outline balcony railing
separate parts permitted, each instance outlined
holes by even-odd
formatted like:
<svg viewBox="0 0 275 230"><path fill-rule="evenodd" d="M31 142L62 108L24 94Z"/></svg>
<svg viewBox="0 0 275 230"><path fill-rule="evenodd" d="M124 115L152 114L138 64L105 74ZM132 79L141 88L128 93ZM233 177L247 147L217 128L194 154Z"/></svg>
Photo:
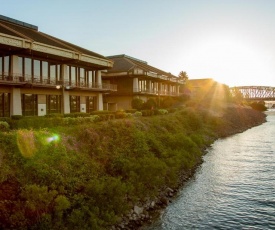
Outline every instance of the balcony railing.
<svg viewBox="0 0 275 230"><path fill-rule="evenodd" d="M100 91L102 90L107 91L105 90L112 91L117 91L117 85L103 83L99 84L98 83L81 81L75 82L77 81L61 81L50 79L43 79L39 76L35 76L27 75L22 76L21 74L7 74L3 73L1 74L0 75L0 84L19 85L31 84L31 85L39 87L51 87L62 86L73 89L76 88L88 90L95 90Z"/></svg>
<svg viewBox="0 0 275 230"><path fill-rule="evenodd" d="M134 93L145 94L149 94L157 96L180 96L180 93L178 92L174 92L165 90L147 89L134 89Z"/></svg>

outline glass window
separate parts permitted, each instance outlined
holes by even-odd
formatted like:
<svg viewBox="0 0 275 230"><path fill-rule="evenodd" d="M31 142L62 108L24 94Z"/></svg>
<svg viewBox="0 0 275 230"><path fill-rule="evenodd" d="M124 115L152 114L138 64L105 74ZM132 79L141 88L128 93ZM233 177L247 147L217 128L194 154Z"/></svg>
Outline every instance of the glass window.
<svg viewBox="0 0 275 230"><path fill-rule="evenodd" d="M20 76L24 75L23 74L23 58L22 57L18 57L18 70L17 74Z"/></svg>
<svg viewBox="0 0 275 230"><path fill-rule="evenodd" d="M50 68L50 79L54 81L56 80L56 65L51 65Z"/></svg>
<svg viewBox="0 0 275 230"><path fill-rule="evenodd" d="M41 66L40 65L40 61L36 60L34 60L34 78L40 78L41 72L40 70Z"/></svg>
<svg viewBox="0 0 275 230"><path fill-rule="evenodd" d="M36 116L37 114L37 95L31 94L22 94L22 114L25 116Z"/></svg>
<svg viewBox="0 0 275 230"><path fill-rule="evenodd" d="M9 56L5 56L4 59L4 70L5 74L8 74L10 69L9 66L10 68L10 63L9 65L10 61L10 57Z"/></svg>
<svg viewBox="0 0 275 230"><path fill-rule="evenodd" d="M10 115L10 94L8 93L0 93L0 117L9 117Z"/></svg>
<svg viewBox="0 0 275 230"><path fill-rule="evenodd" d="M70 96L70 109L71 113L80 112L80 96Z"/></svg>
<svg viewBox="0 0 275 230"><path fill-rule="evenodd" d="M48 77L48 62L42 61L42 73L43 79L47 79Z"/></svg>
<svg viewBox="0 0 275 230"><path fill-rule="evenodd" d="M25 78L30 79L31 79L32 73L32 60L29 58L25 58L24 61L24 67L25 71L24 75L25 73Z"/></svg>
<svg viewBox="0 0 275 230"><path fill-rule="evenodd" d="M46 106L47 108L47 114L57 113L61 113L61 96L59 95L47 95L46 97L47 102Z"/></svg>
<svg viewBox="0 0 275 230"><path fill-rule="evenodd" d="M86 102L86 112L89 113L90 113L96 109L95 107L96 105L95 100L96 102L96 97L92 96L88 96Z"/></svg>
<svg viewBox="0 0 275 230"><path fill-rule="evenodd" d="M69 77L70 71L70 67L68 66L66 66L66 70L64 74L64 82L69 82L70 78Z"/></svg>
<svg viewBox="0 0 275 230"><path fill-rule="evenodd" d="M71 69L71 82L76 83L77 81L76 76L77 76L76 72L76 68L72 66Z"/></svg>

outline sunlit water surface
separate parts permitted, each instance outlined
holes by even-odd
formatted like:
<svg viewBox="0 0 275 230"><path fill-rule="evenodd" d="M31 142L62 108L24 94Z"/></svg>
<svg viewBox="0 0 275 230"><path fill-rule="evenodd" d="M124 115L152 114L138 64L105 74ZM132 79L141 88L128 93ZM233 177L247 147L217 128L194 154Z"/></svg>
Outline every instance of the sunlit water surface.
<svg viewBox="0 0 275 230"><path fill-rule="evenodd" d="M158 222L146 229L151 230L161 230L204 229L275 229L275 113L270 113L267 118L267 122L262 125L255 127L244 132L215 142L204 157L204 162L198 170L194 177L181 191L178 196L166 209Z"/></svg>

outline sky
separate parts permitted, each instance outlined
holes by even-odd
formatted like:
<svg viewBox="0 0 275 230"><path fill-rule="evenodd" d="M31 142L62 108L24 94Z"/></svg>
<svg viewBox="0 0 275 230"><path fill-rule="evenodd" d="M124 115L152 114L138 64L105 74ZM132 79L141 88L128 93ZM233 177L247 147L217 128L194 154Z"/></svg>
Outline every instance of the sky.
<svg viewBox="0 0 275 230"><path fill-rule="evenodd" d="M48 0L44 1L36 0L0 0L1 4L0 14L9 17L38 26L39 31L49 34L105 56L123 54L146 61L150 65L177 76L180 71L185 71L190 79L211 78L230 87L237 86L270 86L275 87L275 0L162 0Z"/></svg>

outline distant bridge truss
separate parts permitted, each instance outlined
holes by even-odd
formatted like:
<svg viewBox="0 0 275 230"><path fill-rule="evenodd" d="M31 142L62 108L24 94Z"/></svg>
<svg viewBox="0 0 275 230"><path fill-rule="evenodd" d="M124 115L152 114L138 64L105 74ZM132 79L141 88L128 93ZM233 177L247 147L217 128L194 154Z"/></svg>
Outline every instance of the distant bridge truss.
<svg viewBox="0 0 275 230"><path fill-rule="evenodd" d="M271 101L275 101L275 87L261 86L237 86L239 87L234 87L230 88L232 95L236 95L236 93L241 93L245 99L250 100L258 100Z"/></svg>

